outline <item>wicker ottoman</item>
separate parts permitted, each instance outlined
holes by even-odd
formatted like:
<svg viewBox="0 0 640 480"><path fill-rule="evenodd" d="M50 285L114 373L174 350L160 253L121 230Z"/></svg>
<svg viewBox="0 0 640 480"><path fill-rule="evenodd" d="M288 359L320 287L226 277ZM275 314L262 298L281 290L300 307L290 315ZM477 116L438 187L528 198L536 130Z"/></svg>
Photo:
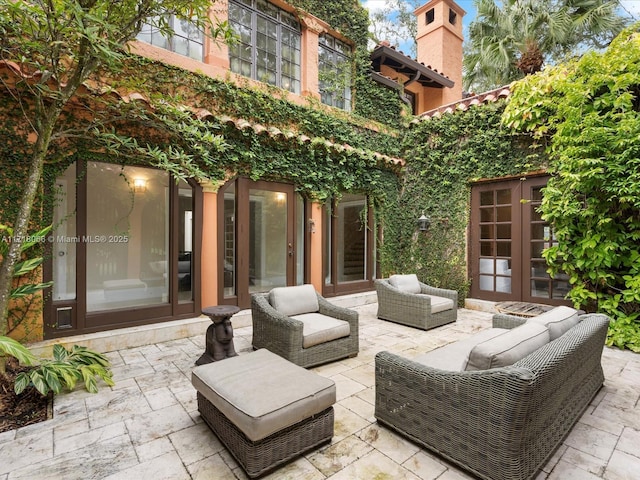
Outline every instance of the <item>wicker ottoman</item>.
<svg viewBox="0 0 640 480"><path fill-rule="evenodd" d="M333 435L334 423L333 405L336 398L335 385L333 381L302 368L265 349L194 368L192 374L192 383L197 390L198 408L201 416L251 478L263 475L284 463L319 445L330 442Z"/></svg>

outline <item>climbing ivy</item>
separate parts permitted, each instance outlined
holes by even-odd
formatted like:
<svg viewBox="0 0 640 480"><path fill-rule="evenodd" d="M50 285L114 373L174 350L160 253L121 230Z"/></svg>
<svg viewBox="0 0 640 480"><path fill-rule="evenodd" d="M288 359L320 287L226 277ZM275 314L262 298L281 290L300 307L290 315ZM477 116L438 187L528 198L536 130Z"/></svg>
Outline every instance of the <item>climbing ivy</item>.
<svg viewBox="0 0 640 480"><path fill-rule="evenodd" d="M470 182L475 179L506 176L538 169L546 162L544 156L500 126L500 120L504 102L474 107L467 111L421 121L404 136L403 145L407 167L402 178L402 186L398 196L390 201L383 214L384 240L380 247L380 260L384 275L403 272L416 272L420 279L436 286L458 290L462 301L468 292L466 246L466 231L469 220ZM417 233L416 220L423 212L433 220L428 233Z"/></svg>
<svg viewBox="0 0 640 480"><path fill-rule="evenodd" d="M364 9L358 0L289 0L291 4L329 22L332 28L344 35L355 43L354 59L355 69L354 87L355 93L355 104L354 113L366 118L378 121L396 128L403 127L409 118L403 114L404 110L404 104L399 97L398 93L373 81L370 75L372 69L368 44L370 38L368 10Z"/></svg>

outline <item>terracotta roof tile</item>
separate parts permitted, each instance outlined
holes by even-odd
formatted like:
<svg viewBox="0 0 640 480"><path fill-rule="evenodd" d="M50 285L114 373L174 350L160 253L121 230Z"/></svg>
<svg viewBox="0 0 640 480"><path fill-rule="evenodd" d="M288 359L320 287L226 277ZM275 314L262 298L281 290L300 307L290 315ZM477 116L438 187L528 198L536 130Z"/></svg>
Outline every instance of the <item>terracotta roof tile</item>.
<svg viewBox="0 0 640 480"><path fill-rule="evenodd" d="M510 94L510 86L504 86L479 94L471 96L449 104L424 112L417 118L412 121L412 123L416 123L426 119L436 118L444 114L454 113L456 111L466 111L473 106L495 102L503 98L507 98Z"/></svg>

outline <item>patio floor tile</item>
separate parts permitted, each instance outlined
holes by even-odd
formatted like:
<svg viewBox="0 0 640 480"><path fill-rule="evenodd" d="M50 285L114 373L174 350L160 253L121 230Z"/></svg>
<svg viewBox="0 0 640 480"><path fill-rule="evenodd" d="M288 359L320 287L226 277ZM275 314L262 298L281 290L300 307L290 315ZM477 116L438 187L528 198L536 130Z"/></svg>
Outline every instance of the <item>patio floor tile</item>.
<svg viewBox="0 0 640 480"><path fill-rule="evenodd" d="M97 479L169 479L226 480L247 478L233 457L203 421L197 409L196 393L191 383L191 371L204 348L204 331L202 335L108 353L113 368L115 387L102 386L96 395L80 389L57 396L54 401L54 419L0 435L0 480ZM337 393L333 442L312 451L265 477L269 480L371 480L469 480L474 478L452 464L377 423L374 416L375 393L374 364L376 352L391 350L410 357L465 337L490 326L491 313L460 309L456 323L425 331L377 319L377 304L369 304L353 308L360 313L360 351L358 356L313 368L314 372L335 380ZM541 480L635 479L640 468L640 457L637 446L640 442L640 355L605 347L602 361L606 379L604 386L560 447L534 479ZM251 351L251 326L234 330L236 351L242 355Z"/></svg>

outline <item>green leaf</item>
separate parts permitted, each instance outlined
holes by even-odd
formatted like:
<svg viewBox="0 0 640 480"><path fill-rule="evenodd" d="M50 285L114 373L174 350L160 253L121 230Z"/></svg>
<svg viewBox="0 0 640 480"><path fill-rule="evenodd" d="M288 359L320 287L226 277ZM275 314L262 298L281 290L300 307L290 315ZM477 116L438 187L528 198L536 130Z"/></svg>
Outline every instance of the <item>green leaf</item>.
<svg viewBox="0 0 640 480"><path fill-rule="evenodd" d="M14 389L15 393L19 395L21 393L28 387L30 383L30 379L29 375L25 372L21 372L16 376L14 385Z"/></svg>
<svg viewBox="0 0 640 480"><path fill-rule="evenodd" d="M17 287L11 291L11 298L15 299L24 297L32 295L53 285L53 280L48 282L33 284L27 284L21 285Z"/></svg>
<svg viewBox="0 0 640 480"><path fill-rule="evenodd" d="M42 373L37 370L32 370L29 375L31 380L34 386L42 395L46 395L49 391L49 387L42 374Z"/></svg>
<svg viewBox="0 0 640 480"><path fill-rule="evenodd" d="M10 337L0 336L0 354L3 354L11 356L17 359L21 363L25 365L34 365L39 363L39 359L29 349Z"/></svg>
<svg viewBox="0 0 640 480"><path fill-rule="evenodd" d="M40 367L40 370L44 380L50 389L56 394L60 393L62 389L62 385L58 377L56 369L51 367L50 365L44 365Z"/></svg>
<svg viewBox="0 0 640 480"><path fill-rule="evenodd" d="M14 270L13 276L18 277L23 275L33 270L42 264L44 260L41 256L36 258L30 259L17 263Z"/></svg>

